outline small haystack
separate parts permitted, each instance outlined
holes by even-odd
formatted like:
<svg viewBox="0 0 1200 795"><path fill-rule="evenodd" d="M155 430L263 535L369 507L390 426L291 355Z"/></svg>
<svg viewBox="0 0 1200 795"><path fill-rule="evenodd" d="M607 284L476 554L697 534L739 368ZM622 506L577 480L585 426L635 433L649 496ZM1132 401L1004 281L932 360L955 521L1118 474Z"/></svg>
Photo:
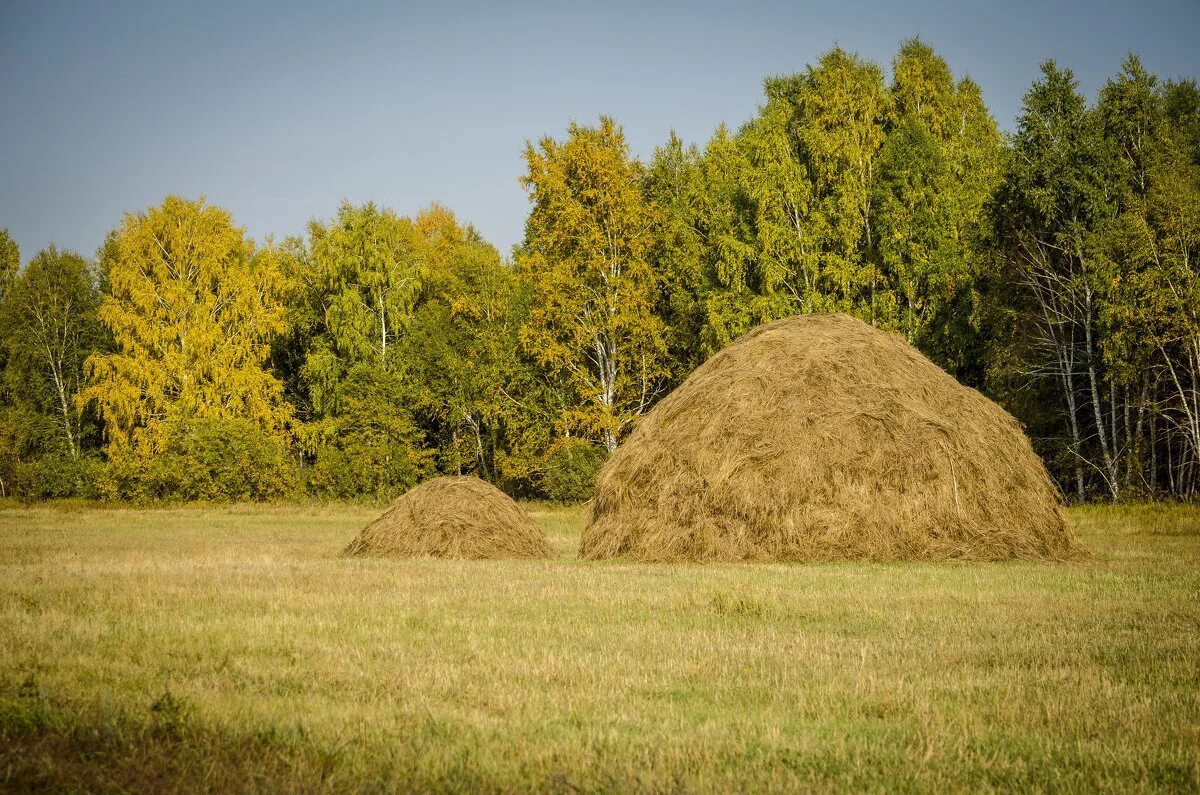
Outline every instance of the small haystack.
<svg viewBox="0 0 1200 795"><path fill-rule="evenodd" d="M581 548L583 558L625 557L651 561L834 560L1063 558L1075 544L1065 522L1059 493L1016 420L981 394L960 384L899 337L842 314L792 317L756 328L711 358L650 412L601 470Z"/></svg>
<svg viewBox="0 0 1200 795"><path fill-rule="evenodd" d="M520 558L543 558L551 556L551 550L543 532L513 500L495 487L475 477L437 477L419 485L398 498L382 516L367 526L344 551L346 555L359 556L470 558L477 559Z"/></svg>

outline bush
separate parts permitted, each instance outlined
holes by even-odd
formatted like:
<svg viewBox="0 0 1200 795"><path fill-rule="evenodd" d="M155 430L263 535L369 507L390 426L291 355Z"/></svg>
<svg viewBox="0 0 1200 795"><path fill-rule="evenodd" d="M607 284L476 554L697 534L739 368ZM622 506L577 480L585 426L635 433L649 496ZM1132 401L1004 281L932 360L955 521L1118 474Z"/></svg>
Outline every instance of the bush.
<svg viewBox="0 0 1200 795"><path fill-rule="evenodd" d="M249 421L233 419L200 419L179 423L170 431L166 449L159 455L145 456L134 454L115 460L110 464L105 491L108 496L143 501L171 500L262 501L295 495L299 487L298 471L286 445Z"/></svg>
<svg viewBox="0 0 1200 795"><path fill-rule="evenodd" d="M338 499L352 499L363 498L390 501L414 486L432 471L430 452L411 448L403 443L382 441L377 444L350 444L344 449L331 445L323 445L317 450L315 463L308 469L307 486L310 493L319 496Z"/></svg>
<svg viewBox="0 0 1200 795"><path fill-rule="evenodd" d="M605 450L594 443L581 439L571 439L556 446L548 453L542 480L543 490L550 499L563 502L581 502L590 499L594 494L596 477L606 458Z"/></svg>
<svg viewBox="0 0 1200 795"><path fill-rule="evenodd" d="M328 498L392 500L434 472L435 452L427 448L424 435L405 406L403 381L397 374L362 366L352 370L338 388L340 408L336 415L310 427L311 447L315 449L315 463L308 471L307 484L310 493Z"/></svg>
<svg viewBox="0 0 1200 795"><path fill-rule="evenodd" d="M13 466L13 494L23 499L32 500L63 498L95 499L99 496L104 469L103 461L93 456L73 457L65 453L50 453Z"/></svg>

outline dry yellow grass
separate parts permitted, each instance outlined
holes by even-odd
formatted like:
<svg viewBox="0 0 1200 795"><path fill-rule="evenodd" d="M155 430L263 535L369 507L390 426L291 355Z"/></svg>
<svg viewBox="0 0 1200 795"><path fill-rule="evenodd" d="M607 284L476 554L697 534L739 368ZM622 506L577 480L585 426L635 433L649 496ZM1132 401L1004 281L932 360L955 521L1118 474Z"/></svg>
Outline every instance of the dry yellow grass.
<svg viewBox="0 0 1200 795"><path fill-rule="evenodd" d="M345 506L156 510L0 509L0 789L315 790L631 791L832 790L1183 790L1200 788L1200 512L1194 509L1088 509L1072 513L1091 558L1073 562L669 566L573 561L582 525L577 510L533 510L559 557L540 561L381 560L340 558L339 549L377 512Z"/></svg>

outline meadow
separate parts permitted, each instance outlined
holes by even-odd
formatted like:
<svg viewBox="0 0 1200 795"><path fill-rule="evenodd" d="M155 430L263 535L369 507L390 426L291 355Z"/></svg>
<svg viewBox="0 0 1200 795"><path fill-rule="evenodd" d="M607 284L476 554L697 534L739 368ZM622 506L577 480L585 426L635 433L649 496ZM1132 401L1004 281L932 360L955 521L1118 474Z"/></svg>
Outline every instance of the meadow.
<svg viewBox="0 0 1200 795"><path fill-rule="evenodd" d="M574 560L582 524L580 509L529 505L560 556L552 561L490 562L346 559L338 552L377 511L359 507L298 505L138 509L10 505L0 510L0 790L313 791L627 791L908 790L1175 791L1200 789L1200 509L1192 507L1086 507L1070 511L1088 557L1067 563L945 563L781 565L651 565Z"/></svg>

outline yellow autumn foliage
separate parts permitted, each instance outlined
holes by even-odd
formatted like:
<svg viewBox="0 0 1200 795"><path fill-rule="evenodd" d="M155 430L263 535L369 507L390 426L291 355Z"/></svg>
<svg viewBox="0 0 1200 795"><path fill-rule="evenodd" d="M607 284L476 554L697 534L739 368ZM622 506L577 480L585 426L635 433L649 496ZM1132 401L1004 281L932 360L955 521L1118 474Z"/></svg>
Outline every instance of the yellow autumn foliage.
<svg viewBox="0 0 1200 795"><path fill-rule="evenodd" d="M110 287L98 313L115 341L115 352L91 355L86 363L89 385L77 398L82 405L94 401L105 424L109 457L130 454L151 456L163 451L172 422L191 419L248 419L273 437L288 442L291 407L283 400L281 383L264 367L272 338L284 330L284 307L280 299L282 284L277 256L270 246L258 250L226 211L200 200L168 196L161 205L141 213L127 214L106 249L105 264Z"/></svg>

